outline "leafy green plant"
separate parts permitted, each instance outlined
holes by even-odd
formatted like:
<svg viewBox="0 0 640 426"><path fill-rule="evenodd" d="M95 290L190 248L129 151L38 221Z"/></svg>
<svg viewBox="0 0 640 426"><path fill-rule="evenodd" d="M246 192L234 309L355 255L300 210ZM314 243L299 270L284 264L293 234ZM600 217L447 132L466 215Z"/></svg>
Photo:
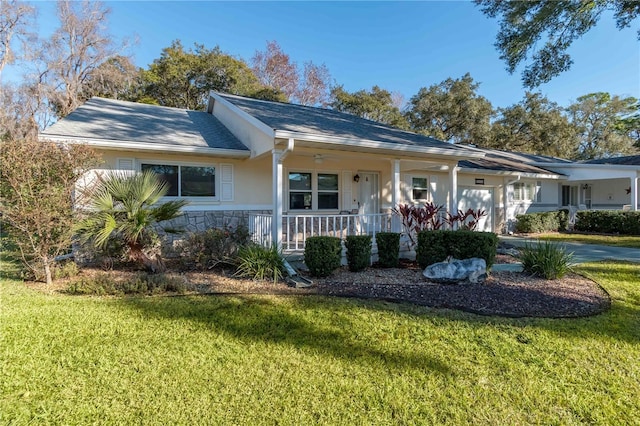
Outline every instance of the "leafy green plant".
<svg viewBox="0 0 640 426"><path fill-rule="evenodd" d="M79 271L77 264L73 261L64 261L66 262L57 263L53 269L53 275L54 279L68 278L73 277L78 275Z"/></svg>
<svg viewBox="0 0 640 426"><path fill-rule="evenodd" d="M168 186L151 171L131 175L120 173L115 173L102 180L100 185L91 197L91 212L75 227L83 243L89 242L96 247L106 247L111 239L120 239L126 247L129 260L141 264L150 272L157 272L165 269L159 250L159 239L154 227L157 223L175 218L181 214L181 208L188 203L184 200L176 200L160 203L161 199L168 192Z"/></svg>
<svg viewBox="0 0 640 426"><path fill-rule="evenodd" d="M349 268L350 271L355 272L361 271L371 264L372 238L370 235L351 235L346 237L345 243L346 249L346 255Z"/></svg>
<svg viewBox="0 0 640 426"><path fill-rule="evenodd" d="M95 295L99 296L108 295L118 296L127 295L147 295L168 292L175 292L181 294L186 293L187 285L184 279L185 278L162 274L150 274L143 272L136 274L130 279L119 279L110 272L104 272L88 277L82 277L71 282L67 287L66 292L73 295Z"/></svg>
<svg viewBox="0 0 640 426"><path fill-rule="evenodd" d="M230 227L219 229L215 228L209 229L203 232L191 233L186 236L186 238L178 242L176 248L183 268L190 269L206 270L221 266L235 265L237 262L238 254L241 248L249 243L250 239L250 234L246 226L239 226L235 228Z"/></svg>
<svg viewBox="0 0 640 426"><path fill-rule="evenodd" d="M341 241L338 237L322 236L314 236L307 239L305 245L304 260L312 276L317 277L324 277L328 276L341 265L341 254L342 252Z"/></svg>
<svg viewBox="0 0 640 426"><path fill-rule="evenodd" d="M515 230L520 233L535 233L552 232L566 230L568 226L568 210L564 209L565 210L556 211L529 213L515 216L517 220Z"/></svg>
<svg viewBox="0 0 640 426"><path fill-rule="evenodd" d="M475 257L484 258L489 269L494 262L498 243L498 238L495 233L487 232L479 232L467 230L440 230L438 231L424 231L418 234L418 245L416 251L416 259L421 267L423 268L434 263L444 261L448 256L452 256L457 259L463 259Z"/></svg>
<svg viewBox="0 0 640 426"><path fill-rule="evenodd" d="M566 251L565 247L549 241L545 241L532 245L527 244L522 250L519 257L522 263L524 272L541 276L548 280L558 279L563 277L573 268L573 254Z"/></svg>
<svg viewBox="0 0 640 426"><path fill-rule="evenodd" d="M591 211L578 211L575 226L575 230L579 231L605 233L629 235L640 235L640 212L636 211L619 211L593 210Z"/></svg>
<svg viewBox="0 0 640 426"><path fill-rule="evenodd" d="M284 262L281 254L276 245L268 248L255 244L251 244L240 249L238 256L238 265L236 273L237 276L248 277L255 280L261 280L272 279L274 283L283 277L284 269Z"/></svg>
<svg viewBox="0 0 640 426"><path fill-rule="evenodd" d="M400 233L386 232L381 232L376 234L376 240L378 251L378 263L380 267L389 268L397 267L399 262ZM433 232L431 231L423 231L426 232Z"/></svg>

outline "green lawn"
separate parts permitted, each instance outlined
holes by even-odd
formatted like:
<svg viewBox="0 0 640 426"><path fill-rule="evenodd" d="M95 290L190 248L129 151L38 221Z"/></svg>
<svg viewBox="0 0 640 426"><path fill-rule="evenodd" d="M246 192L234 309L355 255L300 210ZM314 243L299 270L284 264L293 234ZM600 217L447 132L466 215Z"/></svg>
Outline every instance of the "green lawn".
<svg viewBox="0 0 640 426"><path fill-rule="evenodd" d="M390 303L319 297L213 296L110 298L47 295L29 290L19 282L4 278L0 284L0 424L459 424L634 424L640 417L640 264L592 263L579 266L609 290L614 302L611 311L593 318L554 320L497 318Z"/></svg>
<svg viewBox="0 0 640 426"><path fill-rule="evenodd" d="M583 243L635 248L640 248L640 236L610 235L581 234L567 233L546 233L544 234L537 234L536 238L543 240Z"/></svg>

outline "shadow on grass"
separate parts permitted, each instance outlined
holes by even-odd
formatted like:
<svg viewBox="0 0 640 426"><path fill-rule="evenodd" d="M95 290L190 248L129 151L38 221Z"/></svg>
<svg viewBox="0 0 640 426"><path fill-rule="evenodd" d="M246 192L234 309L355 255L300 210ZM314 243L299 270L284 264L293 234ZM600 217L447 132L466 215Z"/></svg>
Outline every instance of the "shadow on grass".
<svg viewBox="0 0 640 426"><path fill-rule="evenodd" d="M343 306L337 310L333 301L314 298L313 306L306 305L306 298L293 298L294 304L273 301L263 297L241 296L192 296L187 297L153 298L138 298L126 299L121 302L126 306L141 311L147 316L166 319L184 319L202 323L211 328L240 340L248 342L258 341L262 342L288 345L301 350L326 354L344 360L375 365L381 364L388 368L411 369L427 373L452 374L450 367L440 360L421 354L412 354L405 351L383 350L375 347L375 343L368 344L357 341L354 337L354 326L342 316L338 318L331 316L331 321L326 321L327 311L331 314L347 309L350 305ZM317 324L303 318L295 313L297 309L312 309L318 311L321 318ZM306 311L305 316L311 315Z"/></svg>

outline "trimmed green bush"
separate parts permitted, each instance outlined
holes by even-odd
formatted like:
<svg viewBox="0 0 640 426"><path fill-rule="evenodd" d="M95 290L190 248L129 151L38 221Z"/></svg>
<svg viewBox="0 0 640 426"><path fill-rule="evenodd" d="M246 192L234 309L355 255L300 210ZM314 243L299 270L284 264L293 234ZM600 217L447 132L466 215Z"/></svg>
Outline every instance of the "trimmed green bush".
<svg viewBox="0 0 640 426"><path fill-rule="evenodd" d="M247 277L256 280L261 280L272 279L274 283L283 277L284 265L284 261L276 245L270 248L255 244L252 244L241 248L238 254L238 267L236 273L237 276Z"/></svg>
<svg viewBox="0 0 640 426"><path fill-rule="evenodd" d="M448 256L452 256L457 259L463 259L475 257L483 258L486 262L488 269L492 266L495 260L498 242L498 238L495 233L487 232L478 232L466 230L458 230L454 231L446 230L438 230L436 231L423 231L418 234L418 245L416 251L416 258L421 268L425 268L431 264L444 261Z"/></svg>
<svg viewBox="0 0 640 426"><path fill-rule="evenodd" d="M573 265L573 254L566 252L565 248L549 241L545 241L534 245L526 245L522 250L519 257L522 263L524 272L541 276L548 280L553 280L561 278L569 272Z"/></svg>
<svg viewBox="0 0 640 426"><path fill-rule="evenodd" d="M341 266L341 242L340 238L327 236L313 236L306 240L304 256L304 260L306 265L309 269L311 275L315 277L324 277L328 276L335 270Z"/></svg>
<svg viewBox="0 0 640 426"><path fill-rule="evenodd" d="M346 237L345 243L346 249L346 255L349 268L350 271L355 272L361 271L371 264L372 238L370 235L351 235Z"/></svg>
<svg viewBox="0 0 640 426"><path fill-rule="evenodd" d="M385 232L376 233L376 238L378 253L378 262L380 267L387 268L397 267L399 262L400 237L401 233Z"/></svg>
<svg viewBox="0 0 640 426"><path fill-rule="evenodd" d="M640 235L640 211L624 211L602 210L592 210L590 211L577 211L576 221L574 229L578 231L615 234L634 235Z"/></svg>
<svg viewBox="0 0 640 426"><path fill-rule="evenodd" d="M515 216L517 220L515 230L519 233L534 233L553 232L567 229L568 225L568 210L565 209L556 211L529 213Z"/></svg>

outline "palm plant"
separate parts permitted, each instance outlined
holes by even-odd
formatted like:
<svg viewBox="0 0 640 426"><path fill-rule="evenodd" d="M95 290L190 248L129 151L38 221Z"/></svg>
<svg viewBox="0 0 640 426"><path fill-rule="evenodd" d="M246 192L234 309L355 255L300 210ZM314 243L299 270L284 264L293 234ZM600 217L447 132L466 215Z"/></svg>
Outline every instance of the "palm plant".
<svg viewBox="0 0 640 426"><path fill-rule="evenodd" d="M99 248L104 248L112 239L119 239L127 249L129 260L141 264L149 271L156 272L164 270L164 265L159 253L148 253L157 235L153 226L159 222L172 219L181 214L181 209L188 203L183 200L171 201L159 204L160 199L167 194L168 188L151 170L132 175L117 173L101 180L101 184L90 197L90 214L80 222L76 228L82 242L89 242Z"/></svg>

